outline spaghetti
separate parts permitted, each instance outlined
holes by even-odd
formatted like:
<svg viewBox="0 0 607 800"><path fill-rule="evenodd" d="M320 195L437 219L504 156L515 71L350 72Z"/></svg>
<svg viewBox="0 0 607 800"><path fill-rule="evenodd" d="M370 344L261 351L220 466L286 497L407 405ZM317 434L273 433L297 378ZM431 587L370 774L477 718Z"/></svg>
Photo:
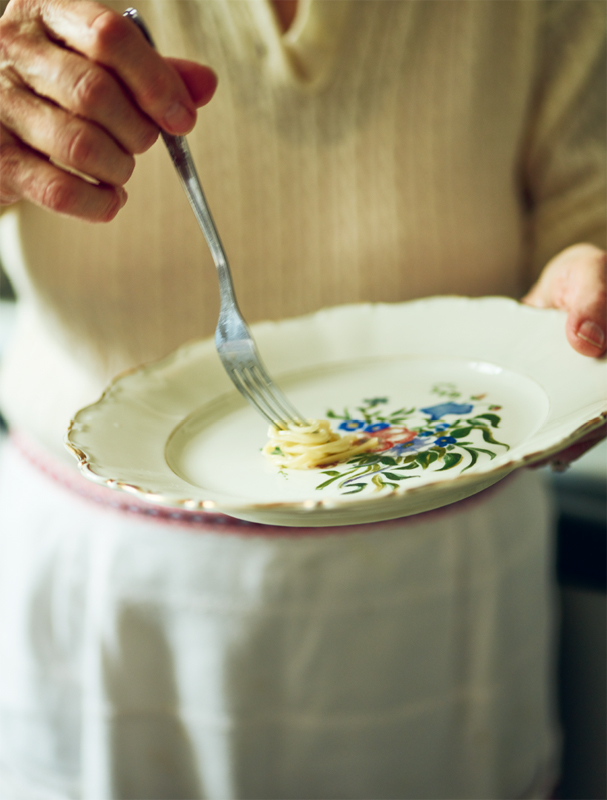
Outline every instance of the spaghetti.
<svg viewBox="0 0 607 800"><path fill-rule="evenodd" d="M372 450L378 444L378 439L367 434L353 433L342 436L332 431L328 420L311 420L308 425L292 425L285 430L272 426L269 431L269 441L262 451L269 459L282 468L299 469L312 469L346 461L358 454Z"/></svg>

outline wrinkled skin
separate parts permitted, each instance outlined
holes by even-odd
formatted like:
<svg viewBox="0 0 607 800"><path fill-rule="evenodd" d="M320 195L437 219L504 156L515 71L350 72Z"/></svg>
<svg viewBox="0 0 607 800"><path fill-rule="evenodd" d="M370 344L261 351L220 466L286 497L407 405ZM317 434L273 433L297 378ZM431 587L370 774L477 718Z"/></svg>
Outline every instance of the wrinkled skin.
<svg viewBox="0 0 607 800"><path fill-rule="evenodd" d="M161 57L149 46L135 24L100 4L86 0L11 0L0 22L0 203L5 205L23 198L59 213L102 222L110 221L126 201L124 186L134 170L134 155L145 152L155 142L160 127L173 134L187 134L195 125L197 108L209 101L217 85L214 73L207 67L189 61ZM97 186L58 168L49 158L95 179Z"/></svg>

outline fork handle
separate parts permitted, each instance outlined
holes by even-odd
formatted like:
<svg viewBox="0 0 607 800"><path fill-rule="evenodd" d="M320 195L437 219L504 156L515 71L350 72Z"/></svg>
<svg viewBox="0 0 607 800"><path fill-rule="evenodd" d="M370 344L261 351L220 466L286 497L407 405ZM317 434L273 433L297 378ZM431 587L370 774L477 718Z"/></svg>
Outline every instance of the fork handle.
<svg viewBox="0 0 607 800"><path fill-rule="evenodd" d="M185 136L174 136L161 129L161 135L179 177L182 186L209 247L218 274L222 312L231 306L238 308L228 261L206 200L198 174ZM135 23L151 46L156 49L152 36L136 9L128 8L123 15Z"/></svg>

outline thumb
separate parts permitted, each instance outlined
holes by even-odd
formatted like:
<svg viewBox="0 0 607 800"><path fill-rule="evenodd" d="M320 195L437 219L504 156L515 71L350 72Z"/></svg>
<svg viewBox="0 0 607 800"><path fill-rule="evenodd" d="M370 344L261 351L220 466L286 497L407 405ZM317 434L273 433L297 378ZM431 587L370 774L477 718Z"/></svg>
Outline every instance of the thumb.
<svg viewBox="0 0 607 800"><path fill-rule="evenodd" d="M591 244L579 244L568 248L557 255L546 266L537 282L523 299L523 303L540 308L559 308L567 311L566 334L569 342L574 349L583 355L597 357L603 355L606 350L607 306L607 279L606 275L607 253Z"/></svg>
<svg viewBox="0 0 607 800"><path fill-rule="evenodd" d="M192 61L175 58L165 58L178 73L183 81L196 107L199 108L205 105L210 101L214 94L217 86L217 77L214 71L210 68Z"/></svg>

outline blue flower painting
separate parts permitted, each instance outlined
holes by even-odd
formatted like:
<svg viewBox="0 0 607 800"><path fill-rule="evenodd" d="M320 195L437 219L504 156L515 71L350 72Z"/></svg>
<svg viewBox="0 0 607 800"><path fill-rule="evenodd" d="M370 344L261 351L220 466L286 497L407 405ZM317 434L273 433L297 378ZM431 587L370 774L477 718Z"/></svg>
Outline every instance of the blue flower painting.
<svg viewBox="0 0 607 800"><path fill-rule="evenodd" d="M430 419L433 421L440 419L446 415L459 415L472 413L473 405L470 403L461 403L447 402L436 405L419 409L422 413L430 415Z"/></svg>
<svg viewBox="0 0 607 800"><path fill-rule="evenodd" d="M443 447L457 443L457 439L451 436L443 436L435 439L435 445L439 447Z"/></svg>
<svg viewBox="0 0 607 800"><path fill-rule="evenodd" d="M342 415L329 408L327 418L338 420L337 430L347 433L356 432L377 439L373 449L356 455L346 462L320 472L328 477L315 488L321 490L332 485L337 486L342 494L352 494L368 491L396 491L406 480L418 478L427 470L434 472L455 470L460 473L472 468L482 459L492 460L501 452L508 451L509 445L494 438L494 430L499 427L502 418L495 413L503 407L491 401L485 401L486 393L469 394L469 402L445 402L419 408L399 407L389 412L389 397L377 397L362 401L354 418L345 408ZM437 384L431 391L441 397L445 396L444 384ZM449 383L451 397L461 397L462 393Z"/></svg>
<svg viewBox="0 0 607 800"><path fill-rule="evenodd" d="M390 427L390 423L386 422L379 422L371 424L365 426L364 431L370 433L376 433L382 430L388 429Z"/></svg>
<svg viewBox="0 0 607 800"><path fill-rule="evenodd" d="M351 432L359 430L364 428L365 424L364 420L348 419L343 422L338 426L338 430L342 430L346 432Z"/></svg>

